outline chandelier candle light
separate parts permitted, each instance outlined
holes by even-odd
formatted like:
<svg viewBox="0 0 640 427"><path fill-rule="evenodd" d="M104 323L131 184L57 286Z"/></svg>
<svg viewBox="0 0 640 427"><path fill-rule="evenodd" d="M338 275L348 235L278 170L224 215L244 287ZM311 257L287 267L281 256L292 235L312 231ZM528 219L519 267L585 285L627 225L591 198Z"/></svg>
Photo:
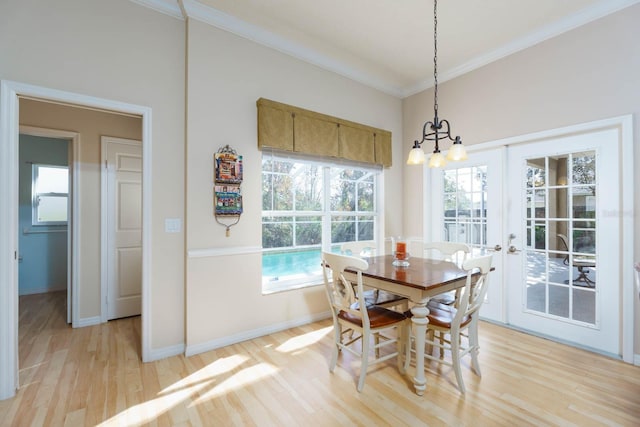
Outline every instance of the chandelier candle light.
<svg viewBox="0 0 640 427"><path fill-rule="evenodd" d="M441 154L439 146L439 141L445 139L453 140L453 145L448 151L446 159L452 161L461 161L467 159L467 155L466 150L462 143L460 136L452 138L450 132L450 125L448 121L438 117L438 86L437 63L437 0L434 0L434 117L433 121L427 121L423 127L421 141L416 140L409 154L407 164L412 165L419 165L424 163L425 159L425 154L421 146L426 141L434 141L435 145L433 153L430 157L428 167L433 168L442 167L446 165L445 157Z"/></svg>

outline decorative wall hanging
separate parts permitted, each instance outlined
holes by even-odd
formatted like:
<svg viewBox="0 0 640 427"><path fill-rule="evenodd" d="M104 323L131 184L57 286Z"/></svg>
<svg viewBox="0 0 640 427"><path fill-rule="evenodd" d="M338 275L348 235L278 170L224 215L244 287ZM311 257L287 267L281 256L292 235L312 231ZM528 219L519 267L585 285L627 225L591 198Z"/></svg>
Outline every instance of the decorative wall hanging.
<svg viewBox="0 0 640 427"><path fill-rule="evenodd" d="M226 236L229 237L230 233L230 227L237 224L243 211L242 203L241 186L243 175L242 157L233 149L229 145L225 145L214 154L214 216L217 222L226 228Z"/></svg>

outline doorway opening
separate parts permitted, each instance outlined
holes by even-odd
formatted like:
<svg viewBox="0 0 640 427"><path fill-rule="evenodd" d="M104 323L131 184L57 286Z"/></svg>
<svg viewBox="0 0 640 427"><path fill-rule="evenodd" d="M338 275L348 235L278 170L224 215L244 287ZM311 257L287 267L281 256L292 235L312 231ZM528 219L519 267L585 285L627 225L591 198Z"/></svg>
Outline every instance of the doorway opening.
<svg viewBox="0 0 640 427"><path fill-rule="evenodd" d="M0 400L14 396L19 385L18 340L18 185L20 101L31 100L92 111L99 111L133 117L141 121L140 137L143 151L142 160L143 166L142 185L144 189L142 203L142 261L141 356L143 361L149 360L150 348L151 325L145 318L149 315L150 291L151 216L151 109L146 107L10 81L2 80L0 84L0 168L1 172L0 187L0 199L8 201L0 206L0 234L7 237L0 244ZM84 312L76 312L82 288L77 292L72 292L73 304L72 322L74 327L83 326L100 323L101 313L86 316ZM95 227L95 231L99 237L99 227ZM99 190L95 194L99 201ZM96 300L98 307L100 302Z"/></svg>
<svg viewBox="0 0 640 427"><path fill-rule="evenodd" d="M19 295L25 295L57 291L65 291L66 323L72 323L72 291L74 279L73 247L74 227L74 215L78 211L74 208L73 188L77 178L74 173L74 156L78 156L79 134L76 132L22 125L19 129L19 163L18 167L19 179L19 249L18 260L19 276L18 281ZM45 174L38 173L41 169Z"/></svg>

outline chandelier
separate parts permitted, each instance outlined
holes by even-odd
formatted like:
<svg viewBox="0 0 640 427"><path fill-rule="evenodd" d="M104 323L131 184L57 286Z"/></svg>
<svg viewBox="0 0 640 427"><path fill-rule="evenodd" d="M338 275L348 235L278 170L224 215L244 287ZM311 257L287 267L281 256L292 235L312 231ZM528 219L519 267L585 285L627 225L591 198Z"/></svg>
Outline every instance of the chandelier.
<svg viewBox="0 0 640 427"><path fill-rule="evenodd" d="M432 168L436 168L445 166L447 160L454 161L461 161L467 159L467 155L466 150L462 143L460 136L452 138L450 132L450 125L448 120L440 119L438 115L438 84L437 61L437 0L434 0L434 117L433 121L427 121L423 127L421 141L415 140L407 161L408 165L419 165L424 163L425 159L425 154L421 146L426 141L434 141L435 145L433 153L429 159L428 167ZM439 142L448 139L454 141L445 158L440 151Z"/></svg>

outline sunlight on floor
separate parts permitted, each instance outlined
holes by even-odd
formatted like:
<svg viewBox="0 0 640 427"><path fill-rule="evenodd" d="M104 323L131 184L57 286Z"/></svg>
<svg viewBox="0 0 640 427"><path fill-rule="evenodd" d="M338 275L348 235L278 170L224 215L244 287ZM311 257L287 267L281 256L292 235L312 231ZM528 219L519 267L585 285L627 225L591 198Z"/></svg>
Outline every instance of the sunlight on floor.
<svg viewBox="0 0 640 427"><path fill-rule="evenodd" d="M280 369L270 364L264 363L259 363L255 365L244 369L228 378L210 390L206 392L196 399L188 406L191 407L203 403L210 399L221 396L231 391L242 388L247 385L257 382L266 377L274 376Z"/></svg>
<svg viewBox="0 0 640 427"><path fill-rule="evenodd" d="M219 376L235 369L250 359L246 356L237 354L232 356L221 358L209 364L205 367L162 390L160 394L177 391L183 388L209 380L214 380Z"/></svg>
<svg viewBox="0 0 640 427"><path fill-rule="evenodd" d="M98 427L116 426L139 426L154 420L160 415L172 409L203 389L215 381L212 379L190 387L186 387L182 389L131 407L119 413L110 419L98 424Z"/></svg>
<svg viewBox="0 0 640 427"><path fill-rule="evenodd" d="M210 400L238 390L267 378L277 376L281 368L269 363L259 361L246 354L235 354L231 356L220 358L184 378L177 381L160 391L157 397L146 402L127 408L115 416L103 422L98 426L138 426L152 421L160 415L170 411L181 404L188 408L193 408ZM282 353L295 354L320 341L331 332L333 327L329 326L300 335L294 337L279 345L275 350Z"/></svg>
<svg viewBox="0 0 640 427"><path fill-rule="evenodd" d="M330 326L318 330L301 335L295 337L288 340L284 343L277 347L276 350L282 352L287 353L302 349L319 341L323 339L327 334L332 332L334 326Z"/></svg>
<svg viewBox="0 0 640 427"><path fill-rule="evenodd" d="M211 389L198 399L195 404L208 398L220 395L237 387L241 387L260 378L271 374L276 369L271 367L266 369L258 365L244 369L219 383L220 378L237 368L250 359L243 355L234 355L229 357L221 358L192 374L162 390L157 398L148 401L128 408L120 413L98 425L103 427L116 425L121 426L138 426L156 419L160 415L183 403L190 401L202 391Z"/></svg>

